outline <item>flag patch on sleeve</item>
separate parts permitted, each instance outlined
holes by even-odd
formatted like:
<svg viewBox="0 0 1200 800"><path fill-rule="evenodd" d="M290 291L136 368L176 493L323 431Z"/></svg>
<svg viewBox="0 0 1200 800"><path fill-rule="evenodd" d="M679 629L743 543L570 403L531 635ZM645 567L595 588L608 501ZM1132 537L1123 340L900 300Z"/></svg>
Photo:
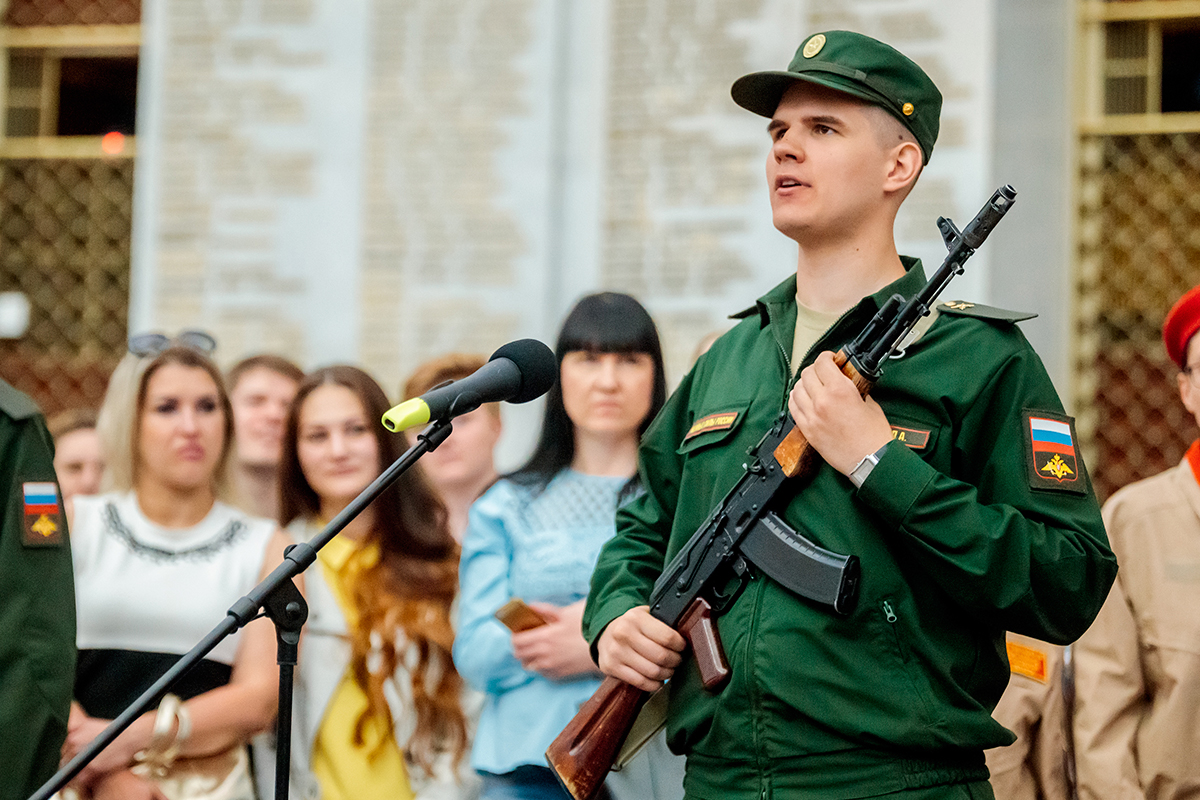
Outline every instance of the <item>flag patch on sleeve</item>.
<svg viewBox="0 0 1200 800"><path fill-rule="evenodd" d="M64 542L63 531L64 524L62 517L57 485L53 482L24 482L22 486L24 511L23 544L30 547L61 546Z"/></svg>
<svg viewBox="0 0 1200 800"><path fill-rule="evenodd" d="M1087 490L1077 449L1077 441L1073 418L1052 412L1026 410L1023 415L1024 433L1030 487L1036 489L1045 489L1084 494Z"/></svg>

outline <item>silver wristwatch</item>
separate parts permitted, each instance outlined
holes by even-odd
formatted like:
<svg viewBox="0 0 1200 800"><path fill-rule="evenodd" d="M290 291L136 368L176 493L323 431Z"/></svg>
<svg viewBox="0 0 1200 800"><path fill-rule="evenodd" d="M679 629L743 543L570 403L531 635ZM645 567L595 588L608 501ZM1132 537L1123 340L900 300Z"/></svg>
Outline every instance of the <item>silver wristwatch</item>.
<svg viewBox="0 0 1200 800"><path fill-rule="evenodd" d="M861 488L869 475L881 458L887 446L887 443L876 451L868 455L861 460L848 475L849 480L853 483L856 488Z"/></svg>

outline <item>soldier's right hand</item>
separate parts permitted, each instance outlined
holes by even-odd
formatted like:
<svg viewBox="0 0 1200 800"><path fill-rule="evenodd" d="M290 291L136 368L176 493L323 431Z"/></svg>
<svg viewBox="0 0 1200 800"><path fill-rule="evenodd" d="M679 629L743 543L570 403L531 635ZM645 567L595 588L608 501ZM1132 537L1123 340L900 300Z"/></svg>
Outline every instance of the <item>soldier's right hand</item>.
<svg viewBox="0 0 1200 800"><path fill-rule="evenodd" d="M655 691L669 678L682 659L681 655L687 645L686 640L674 629L649 614L648 605L633 608L611 622L602 633L597 645L599 666L604 673L646 691Z"/></svg>

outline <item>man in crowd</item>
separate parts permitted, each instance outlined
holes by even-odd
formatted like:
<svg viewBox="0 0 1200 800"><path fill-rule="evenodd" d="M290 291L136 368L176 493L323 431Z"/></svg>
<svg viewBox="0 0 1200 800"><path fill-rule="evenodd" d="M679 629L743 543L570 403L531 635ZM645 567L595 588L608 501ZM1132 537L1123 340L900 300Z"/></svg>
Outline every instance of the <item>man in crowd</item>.
<svg viewBox="0 0 1200 800"><path fill-rule="evenodd" d="M0 490L3 494L3 510L0 519L0 765L0 800L24 800L56 771L65 737L75 675L76 633L72 562L65 517L53 466L53 445L37 406L27 397L0 379Z"/></svg>
<svg viewBox="0 0 1200 800"><path fill-rule="evenodd" d="M105 459L97 429L97 413L91 409L72 409L55 414L47 423L55 448L54 466L69 516L72 498L76 495L90 495L99 493L105 467Z"/></svg>
<svg viewBox="0 0 1200 800"><path fill-rule="evenodd" d="M435 450L422 456L420 464L447 507L452 535L461 542L466 529L468 512L471 505L497 478L493 454L502 432L499 403L490 403L453 419L453 431L449 438ZM452 353L431 360L418 367L406 383L404 389L404 400L420 396L437 386L448 381L460 380L472 374L487 362L481 355ZM414 442L421 429L413 429L407 433Z"/></svg>
<svg viewBox="0 0 1200 800"><path fill-rule="evenodd" d="M1074 733L1080 800L1169 800L1195 796L1200 783L1200 619L1195 610L1200 603L1200 441L1194 441L1178 466L1119 490L1104 504L1104 521L1122 569L1095 623L1073 647L1076 687ZM1185 293L1167 315L1162 332L1167 354L1178 367L1177 386L1183 404L1200 425L1200 293L1200 285Z"/></svg>
<svg viewBox="0 0 1200 800"><path fill-rule="evenodd" d="M1024 316L968 303L940 303L936 317L898 357L887 361L873 393L865 400L834 362L833 353L858 333L890 295L913 296L927 281L919 260L898 255L893 234L895 215L930 157L938 131L941 95L920 66L882 42L848 31L829 31L806 38L786 71L749 74L733 84L736 103L769 119L766 172L774 225L799 245L796 272L760 299L696 364L642 440L640 470L647 493L618 511L618 534L604 547L593 580L583 626L604 672L649 691L669 677L668 742L687 757L687 797L729 800L852 798L991 798L983 751L1014 739L990 714L1008 679L1004 630L1064 643L1080 635L1097 612L1116 571L1090 483L1075 445L1072 426L1040 361L1014 323ZM717 622L733 677L716 693L703 689L694 658L682 662L683 637L650 614L645 604L657 576L742 474L747 454L785 409L824 462L806 485L785 485L772 507L786 522L823 548L859 557L862 571L857 603L846 616L794 594L756 569Z"/></svg>
<svg viewBox="0 0 1200 800"><path fill-rule="evenodd" d="M234 414L236 452L234 477L240 500L251 514L273 519L277 518L279 499L278 468L281 455L286 415L304 372L294 364L281 356L265 354L243 359L228 372L227 381Z"/></svg>

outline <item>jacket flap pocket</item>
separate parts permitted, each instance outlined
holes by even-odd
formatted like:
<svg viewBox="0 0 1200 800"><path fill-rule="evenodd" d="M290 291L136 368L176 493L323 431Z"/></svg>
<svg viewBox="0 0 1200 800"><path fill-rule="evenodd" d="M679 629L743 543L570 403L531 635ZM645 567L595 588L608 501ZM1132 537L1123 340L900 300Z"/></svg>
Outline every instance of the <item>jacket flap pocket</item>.
<svg viewBox="0 0 1200 800"><path fill-rule="evenodd" d="M685 435L677 450L678 455L685 455L698 449L723 441L732 435L740 426L746 414L750 402L724 404L720 409L699 415Z"/></svg>

